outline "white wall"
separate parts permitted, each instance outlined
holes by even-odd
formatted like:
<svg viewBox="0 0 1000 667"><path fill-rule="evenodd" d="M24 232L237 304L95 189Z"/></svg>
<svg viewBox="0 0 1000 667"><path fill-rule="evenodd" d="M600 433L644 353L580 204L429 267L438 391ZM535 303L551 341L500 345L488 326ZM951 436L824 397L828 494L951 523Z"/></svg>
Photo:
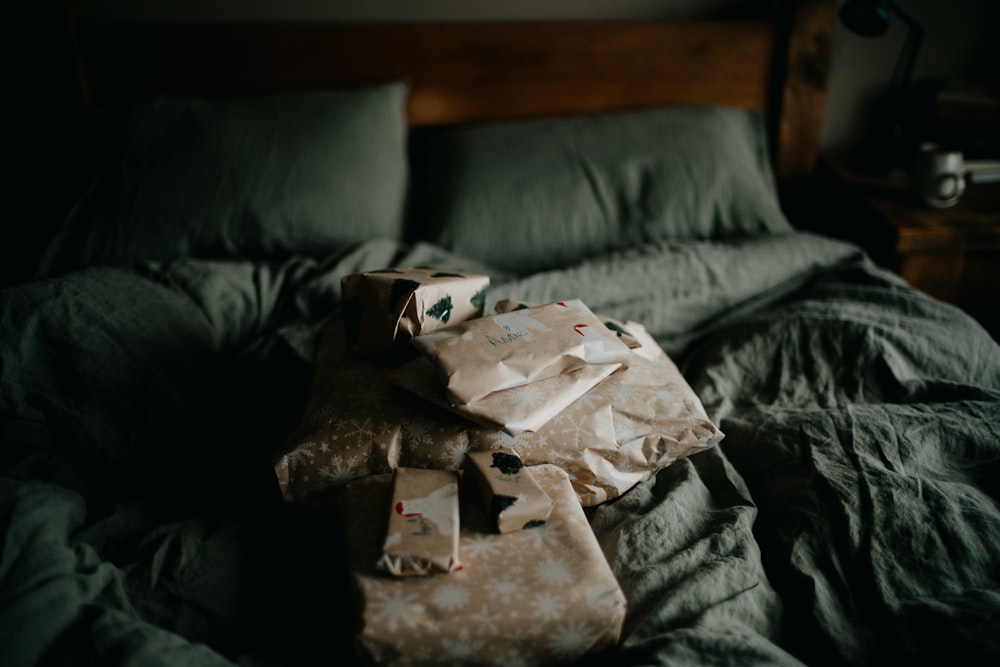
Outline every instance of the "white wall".
<svg viewBox="0 0 1000 667"><path fill-rule="evenodd" d="M494 20L693 18L769 8L774 0L141 0L91 0L86 3L86 16L102 20L182 20L205 21L246 20ZM914 80L939 78L1000 81L1000 0L896 0L928 30L915 68ZM840 26L836 29L822 145L826 152L848 152L860 138L873 100L888 84L906 30L897 20L887 36L877 39L860 38Z"/></svg>

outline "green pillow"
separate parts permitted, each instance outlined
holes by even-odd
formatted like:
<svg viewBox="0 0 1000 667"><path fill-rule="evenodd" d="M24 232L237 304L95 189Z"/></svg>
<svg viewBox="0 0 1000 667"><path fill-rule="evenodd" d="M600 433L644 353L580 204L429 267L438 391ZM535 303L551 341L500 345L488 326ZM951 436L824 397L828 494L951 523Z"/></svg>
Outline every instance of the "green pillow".
<svg viewBox="0 0 1000 667"><path fill-rule="evenodd" d="M320 255L348 244L376 237L402 238L408 174L406 151L405 83L394 82L358 88L217 101L157 98L137 103L124 119L121 142L90 202L90 215L78 214L48 251L48 270L59 264L81 265L187 257L276 257L298 253Z"/></svg>
<svg viewBox="0 0 1000 667"><path fill-rule="evenodd" d="M489 262L502 269L524 273L567 265L604 252L649 241L722 239L755 236L791 230L778 202L768 155L766 134L760 113L721 107L682 107L474 126L429 135L414 154L414 179L420 192L418 214L432 241L458 253Z"/></svg>

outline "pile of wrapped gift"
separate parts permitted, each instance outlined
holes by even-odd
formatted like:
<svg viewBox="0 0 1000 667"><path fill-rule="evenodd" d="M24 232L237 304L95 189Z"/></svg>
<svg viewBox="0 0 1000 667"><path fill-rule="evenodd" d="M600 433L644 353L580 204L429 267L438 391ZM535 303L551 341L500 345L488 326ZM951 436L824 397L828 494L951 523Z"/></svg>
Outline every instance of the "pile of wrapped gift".
<svg viewBox="0 0 1000 667"><path fill-rule="evenodd" d="M722 437L675 366L638 323L599 318L578 298L537 305L502 300L493 314L483 314L488 276L434 269L396 268L347 276L342 281L344 319L329 326L318 353L309 402L302 420L277 455L275 469L285 499L315 505L334 501L343 511L349 565L360 594L358 644L366 660L379 664L565 664L616 643L625 615L625 598L589 526L582 507L610 500L672 461L716 444Z"/></svg>

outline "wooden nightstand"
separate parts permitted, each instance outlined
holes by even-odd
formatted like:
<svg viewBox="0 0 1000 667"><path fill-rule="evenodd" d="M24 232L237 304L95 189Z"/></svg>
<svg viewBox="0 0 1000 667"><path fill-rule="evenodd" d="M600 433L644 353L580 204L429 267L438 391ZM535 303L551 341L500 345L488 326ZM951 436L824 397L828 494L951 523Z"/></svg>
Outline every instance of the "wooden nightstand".
<svg viewBox="0 0 1000 667"><path fill-rule="evenodd" d="M944 209L933 209L918 203L907 190L903 179L875 178L854 173L831 161L823 161L816 176L832 205L820 219L806 220L806 227L818 232L852 241L863 247L876 262L896 272L913 286L940 299L957 305L975 317L1000 341L1000 183L971 184L956 206Z"/></svg>

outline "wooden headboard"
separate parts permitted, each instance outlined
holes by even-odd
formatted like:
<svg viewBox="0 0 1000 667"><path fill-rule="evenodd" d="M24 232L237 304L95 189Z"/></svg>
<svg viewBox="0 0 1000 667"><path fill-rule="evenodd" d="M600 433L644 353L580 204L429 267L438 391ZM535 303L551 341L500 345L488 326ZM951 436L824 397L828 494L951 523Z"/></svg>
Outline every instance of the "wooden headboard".
<svg viewBox="0 0 1000 667"><path fill-rule="evenodd" d="M835 0L798 0L778 3L781 13L764 21L623 21L375 23L241 23L171 24L79 23L75 31L82 96L87 104L106 106L153 94L212 98L319 89L397 79L409 81L408 119L413 126L454 124L657 106L720 104L765 111L769 120L778 183L790 182L811 171L818 151Z"/></svg>

